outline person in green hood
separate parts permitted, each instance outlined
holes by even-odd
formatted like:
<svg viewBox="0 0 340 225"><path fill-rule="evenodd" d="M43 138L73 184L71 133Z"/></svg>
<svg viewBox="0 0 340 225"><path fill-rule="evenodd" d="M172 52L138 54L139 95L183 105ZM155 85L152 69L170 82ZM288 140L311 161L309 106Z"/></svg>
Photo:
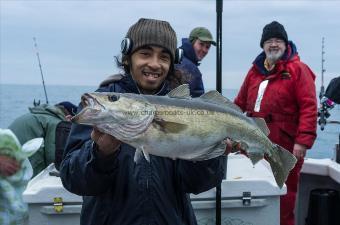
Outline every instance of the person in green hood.
<svg viewBox="0 0 340 225"><path fill-rule="evenodd" d="M28 107L30 112L19 117L12 122L8 128L16 135L21 144L22 144L34 138L43 137L44 139L44 145L34 154L28 159L32 165L33 169L33 177L39 173L55 160L56 136L56 129L58 124L62 121L68 121L76 113L77 107L69 102L61 102L55 105L51 105L43 104L38 106L32 107Z"/></svg>
<svg viewBox="0 0 340 225"><path fill-rule="evenodd" d="M27 224L29 215L27 205L23 199L23 193L26 188L29 181L33 174L33 170L29 161L28 157L34 154L43 144L43 138L37 138L30 140L23 145L20 144L18 139L12 131L8 129L0 129L0 225L20 225Z"/></svg>

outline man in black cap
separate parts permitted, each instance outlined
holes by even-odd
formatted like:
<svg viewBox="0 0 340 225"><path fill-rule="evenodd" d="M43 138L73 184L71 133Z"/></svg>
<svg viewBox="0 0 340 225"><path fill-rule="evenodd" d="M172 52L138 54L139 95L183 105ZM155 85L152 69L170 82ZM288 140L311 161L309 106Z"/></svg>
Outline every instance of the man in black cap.
<svg viewBox="0 0 340 225"><path fill-rule="evenodd" d="M198 67L203 59L208 53L211 45L216 45L216 43L213 39L212 35L208 29L204 27L195 27L190 33L189 38L182 38L182 46L179 48L183 49L183 53L184 53L182 62L180 64L176 64L176 68L180 69L186 73L190 76L190 80L189 84L190 88L190 93L192 97L199 97L205 92L201 73Z"/></svg>
<svg viewBox="0 0 340 225"><path fill-rule="evenodd" d="M294 210L300 171L303 163L306 150L311 148L316 137L317 111L317 103L315 87L315 75L306 64L300 61L296 48L292 41L288 41L288 36L284 28L280 23L274 21L264 26L260 45L263 49L263 52L257 56L242 85L235 102L248 116L264 118L270 131L269 137L271 141L283 147L293 153L298 160L297 163L290 173L286 182L287 188L287 194L281 197L280 217L281 225L294 225Z"/></svg>
<svg viewBox="0 0 340 225"><path fill-rule="evenodd" d="M44 137L44 145L34 154L29 158L31 164L32 164L34 176L41 172L44 169L51 163L55 161L56 137L56 130L59 123L63 121L68 121L76 112L77 107L69 102L65 101L59 103L55 105L50 105L44 104L29 108L30 112L21 116L17 118L12 122L8 128L16 135L21 144L23 144L29 140L40 137Z"/></svg>
<svg viewBox="0 0 340 225"><path fill-rule="evenodd" d="M143 158L138 163L134 162L136 149L93 127L73 123L60 170L60 174L64 187L71 192L84 196L81 217L81 225L130 225L153 224L180 224L193 225L197 223L190 201L189 193L198 193L206 191L221 182L225 171L224 156L204 161L194 162L178 160L150 155L150 163ZM124 70L124 74L114 76L100 85L99 92L112 92L157 95L166 95L169 91L182 83L183 76L174 69L177 41L176 34L168 22L152 19L141 19L130 27L121 45L122 57L118 61L118 65Z"/></svg>

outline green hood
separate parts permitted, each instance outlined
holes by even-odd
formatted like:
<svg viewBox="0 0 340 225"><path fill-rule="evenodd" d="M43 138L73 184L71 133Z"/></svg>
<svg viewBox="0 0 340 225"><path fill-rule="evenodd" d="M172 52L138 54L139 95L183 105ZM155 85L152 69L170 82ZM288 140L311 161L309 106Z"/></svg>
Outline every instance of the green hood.
<svg viewBox="0 0 340 225"><path fill-rule="evenodd" d="M7 129L1 129L0 127L0 154L9 156L15 159L19 162L23 161L26 158L32 155L42 146L43 142L43 138L37 138L27 141L22 147L19 141L15 135L11 130Z"/></svg>
<svg viewBox="0 0 340 225"><path fill-rule="evenodd" d="M38 106L33 107L29 107L29 111L33 114L44 114L51 115L57 117L62 120L65 120L65 116L63 112L60 108L57 107L52 105L43 104Z"/></svg>

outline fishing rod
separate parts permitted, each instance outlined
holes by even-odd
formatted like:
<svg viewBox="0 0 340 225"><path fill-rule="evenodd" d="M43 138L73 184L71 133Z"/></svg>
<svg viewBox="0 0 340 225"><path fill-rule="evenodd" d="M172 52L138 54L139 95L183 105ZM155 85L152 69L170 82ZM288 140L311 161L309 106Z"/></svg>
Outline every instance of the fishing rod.
<svg viewBox="0 0 340 225"><path fill-rule="evenodd" d="M44 79L42 68L40 60L39 53L37 45L36 38L34 37L33 36L34 46L36 50L36 53L39 65L41 76L43 86L45 95L46 103L47 104L49 103L48 100L46 89Z"/></svg>
<svg viewBox="0 0 340 225"><path fill-rule="evenodd" d="M325 63L324 54L325 54L324 47L324 37L322 37L322 47L321 68L321 86L319 96L320 101L321 99L324 95L324 73L326 70L324 68L324 61Z"/></svg>
<svg viewBox="0 0 340 225"><path fill-rule="evenodd" d="M318 113L319 118L318 123L320 125L320 129L323 131L325 126L327 122L327 120L326 120L330 115L327 109L327 105L324 104L324 96L325 92L324 87L324 72L326 71L324 67L324 61L325 63L324 54L325 54L324 47L324 36L322 39L322 45L321 64L321 86L319 95L320 103L321 107L319 108Z"/></svg>
<svg viewBox="0 0 340 225"><path fill-rule="evenodd" d="M223 0L216 0L216 5L217 19L216 17L217 22L216 27L217 27L216 32L217 39L216 40L216 59L217 57L216 64L216 90L222 94L222 20L223 4Z"/></svg>
<svg viewBox="0 0 340 225"><path fill-rule="evenodd" d="M216 35L217 39L216 40L217 44L216 48L216 90L222 94L222 20L223 4L223 0L216 0L216 11L217 15L216 20ZM222 218L221 215L221 183L219 183L216 187L216 225L221 225ZM227 165L225 167L226 169L225 174L227 174ZM227 159L226 158L226 162L227 164Z"/></svg>
<svg viewBox="0 0 340 225"><path fill-rule="evenodd" d="M339 103L338 101L334 100L335 99L339 99L340 97L336 96L339 95L339 91L336 94L336 90L339 90L340 87L340 80L339 82L340 77L336 78L333 79L328 86L326 91L325 92L324 85L324 72L326 71L324 67L324 61L325 63L324 54L325 54L324 47L324 36L322 39L322 49L321 70L321 86L319 96L320 102L320 106L318 110L318 118L319 116L318 124L320 125L320 129L323 131L325 126L327 123L334 124L340 124L340 121L327 121L327 118L331 116L328 110L332 109L335 105L334 102Z"/></svg>

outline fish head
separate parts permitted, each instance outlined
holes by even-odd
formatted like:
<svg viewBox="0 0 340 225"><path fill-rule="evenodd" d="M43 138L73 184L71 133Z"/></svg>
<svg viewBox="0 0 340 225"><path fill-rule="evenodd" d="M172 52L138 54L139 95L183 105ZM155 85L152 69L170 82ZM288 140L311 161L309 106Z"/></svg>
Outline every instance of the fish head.
<svg viewBox="0 0 340 225"><path fill-rule="evenodd" d="M108 116L106 112L106 105L108 104L103 102L114 102L114 98L110 99L109 96L102 93L84 93L81 98L81 102L82 110L77 114L71 118L71 121L76 123L90 125L97 125L101 121L105 121L105 120Z"/></svg>
<svg viewBox="0 0 340 225"><path fill-rule="evenodd" d="M111 92L97 92L93 93L86 93L82 96L81 101L83 108L79 113L72 118L72 122L84 124L89 125L93 125L97 126L105 124L119 124L117 125L126 124L136 124L140 122L140 121L144 121L146 117L150 116L155 109L152 105L147 102L143 97L138 95L125 93L126 94Z"/></svg>

